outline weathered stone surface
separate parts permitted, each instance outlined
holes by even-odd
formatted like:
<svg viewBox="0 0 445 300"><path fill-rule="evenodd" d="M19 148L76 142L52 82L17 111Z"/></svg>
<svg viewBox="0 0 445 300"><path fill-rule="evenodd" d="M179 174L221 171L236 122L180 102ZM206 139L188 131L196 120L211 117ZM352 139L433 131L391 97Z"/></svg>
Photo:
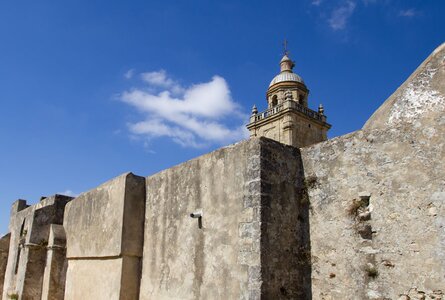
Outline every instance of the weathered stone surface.
<svg viewBox="0 0 445 300"><path fill-rule="evenodd" d="M444 124L444 118L440 118L445 108L445 42L435 50L404 83L404 84L397 89L370 118L362 129L366 130L387 128L403 126L414 126L419 130L428 130L428 128L420 128L419 124L432 125Z"/></svg>
<svg viewBox="0 0 445 300"><path fill-rule="evenodd" d="M49 300L59 300L64 299L67 263L66 254L66 236L62 225L51 224L47 250L47 254L42 287L42 299Z"/></svg>
<svg viewBox="0 0 445 300"><path fill-rule="evenodd" d="M250 227L257 226L257 230L249 229L241 219L244 195L249 198L250 194L245 192L246 186L251 186L251 191L255 191L257 173L248 174L247 168L249 153L254 153L259 157L260 144L246 142L227 147L146 178L147 193L143 266L140 299L216 299L220 298L235 299L247 299L249 294L248 279L248 267L260 266L259 243L259 217L249 220ZM199 219L190 218L191 213L203 209L202 228L198 225ZM258 207L260 199L259 194L250 198L252 206ZM252 282L252 289L260 290L260 283ZM241 240L249 251L241 253Z"/></svg>
<svg viewBox="0 0 445 300"><path fill-rule="evenodd" d="M72 201L70 197L55 195L29 207L23 199L14 203L11 210L10 235L0 239L0 288L5 274L2 299L180 299L383 299L444 299L445 277L445 45L441 45L381 107L360 131L299 150L264 138L256 138L224 148L146 178L127 173L81 195ZM65 236L68 248L65 256Z"/></svg>
<svg viewBox="0 0 445 300"><path fill-rule="evenodd" d="M0 292L4 291L3 290L4 279L5 275L8 257L10 242L10 235L9 233L0 238Z"/></svg>
<svg viewBox="0 0 445 300"><path fill-rule="evenodd" d="M375 114L365 126L363 130L303 149L302 154L306 178L313 178L316 183L309 189L310 211L310 228L312 255L312 283L313 299L398 299L416 288L426 294L442 293L445 287L445 121L445 93L445 48L442 44Z"/></svg>
<svg viewBox="0 0 445 300"><path fill-rule="evenodd" d="M427 292L420 290L417 289L417 287L412 287L407 293L401 294L398 300L443 300L445 295L444 295L444 291L438 290Z"/></svg>
<svg viewBox="0 0 445 300"><path fill-rule="evenodd" d="M64 226L66 232L68 265L65 290L65 299L121 299L137 299L139 290L144 222L145 200L145 178L126 173L101 185L97 188L82 194L69 204L66 208Z"/></svg>
<svg viewBox="0 0 445 300"><path fill-rule="evenodd" d="M114 258L112 259L78 260L69 260L66 285L65 290L65 299L119 299L121 281L122 267L123 263L122 258Z"/></svg>
<svg viewBox="0 0 445 300"><path fill-rule="evenodd" d="M297 221L298 205L295 200L298 193L296 180L299 164L294 158L296 149L265 139L253 139L224 148L146 178L147 192L144 253L140 299L257 299L270 297L274 299L294 299L298 288L297 262L291 254L299 251L300 233L293 226ZM202 209L203 216L201 220L189 217L191 213Z"/></svg>
<svg viewBox="0 0 445 300"><path fill-rule="evenodd" d="M5 276L3 295L3 299L7 299L8 295L16 295L21 299L40 299L42 291L42 282L46 260L46 249L49 237L51 224L62 224L63 220L65 205L74 198L61 195L55 195L53 196L44 198L38 203L32 206L28 206L25 200L19 200L14 203L12 207L9 228L11 235L8 261Z"/></svg>
<svg viewBox="0 0 445 300"><path fill-rule="evenodd" d="M88 259L73 259L69 260L66 285L65 290L65 299L86 299L111 300L115 299L124 300L133 300L138 299L139 281L134 275L140 273L140 258L136 257L125 256L118 258Z"/></svg>
<svg viewBox="0 0 445 300"><path fill-rule="evenodd" d="M95 257L110 257L122 255L142 256L144 208L145 190L143 177L136 176L131 173L126 173L107 182L94 189L80 195L66 207L66 215L64 223L67 239L67 258Z"/></svg>
<svg viewBox="0 0 445 300"><path fill-rule="evenodd" d="M261 173L261 274L262 283L261 299L310 299L311 292L310 275L310 268L309 216L308 214L309 208L307 200L307 187L312 183L304 181L300 151L296 148L288 147L270 140L264 140L261 150L261 159L260 163Z"/></svg>

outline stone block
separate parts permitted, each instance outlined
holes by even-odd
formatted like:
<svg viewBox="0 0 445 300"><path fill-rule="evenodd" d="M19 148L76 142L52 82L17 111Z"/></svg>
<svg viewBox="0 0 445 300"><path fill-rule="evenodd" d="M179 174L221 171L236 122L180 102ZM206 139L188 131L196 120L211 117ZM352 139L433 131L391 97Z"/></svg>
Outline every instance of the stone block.
<svg viewBox="0 0 445 300"><path fill-rule="evenodd" d="M126 173L109 181L94 189L82 194L66 207L64 226L66 232L68 265L65 289L65 299L115 299L124 300L137 299L139 292L145 206L145 178Z"/></svg>
<svg viewBox="0 0 445 300"><path fill-rule="evenodd" d="M134 274L139 274L140 270L140 258L126 256L118 258L89 259L69 260L64 300L92 299L99 300L131 300L138 299L139 287L139 278Z"/></svg>
<svg viewBox="0 0 445 300"><path fill-rule="evenodd" d="M126 173L107 182L94 189L80 195L66 207L64 224L67 240L67 258L73 258L116 257L122 255L142 256L143 226L145 204L145 182L143 177L136 176L131 173Z"/></svg>
<svg viewBox="0 0 445 300"><path fill-rule="evenodd" d="M116 258L114 259L104 259L90 260L86 259L80 260L70 260L68 266L65 290L65 300L90 299L101 299L118 300L120 291L123 258Z"/></svg>

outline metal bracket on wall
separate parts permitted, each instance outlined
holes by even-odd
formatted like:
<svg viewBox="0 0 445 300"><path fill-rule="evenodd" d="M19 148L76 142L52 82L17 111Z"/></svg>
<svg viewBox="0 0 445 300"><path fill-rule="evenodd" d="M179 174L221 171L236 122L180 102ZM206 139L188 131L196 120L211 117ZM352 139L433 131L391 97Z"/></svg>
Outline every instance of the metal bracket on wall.
<svg viewBox="0 0 445 300"><path fill-rule="evenodd" d="M202 226L202 217L203 215L202 210L198 210L196 211L191 213L190 216L192 218L197 218L198 220L198 226L201 230Z"/></svg>

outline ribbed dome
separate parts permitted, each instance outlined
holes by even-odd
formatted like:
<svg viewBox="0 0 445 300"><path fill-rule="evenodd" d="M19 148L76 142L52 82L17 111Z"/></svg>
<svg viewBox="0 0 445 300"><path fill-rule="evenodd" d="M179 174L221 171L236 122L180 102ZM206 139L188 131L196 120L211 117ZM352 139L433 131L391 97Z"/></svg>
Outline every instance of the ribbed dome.
<svg viewBox="0 0 445 300"><path fill-rule="evenodd" d="M298 82L304 84L304 82L302 78L298 75L294 73L290 72L282 72L273 78L273 79L270 83L269 87L270 87L275 84L281 82L291 81L292 82Z"/></svg>

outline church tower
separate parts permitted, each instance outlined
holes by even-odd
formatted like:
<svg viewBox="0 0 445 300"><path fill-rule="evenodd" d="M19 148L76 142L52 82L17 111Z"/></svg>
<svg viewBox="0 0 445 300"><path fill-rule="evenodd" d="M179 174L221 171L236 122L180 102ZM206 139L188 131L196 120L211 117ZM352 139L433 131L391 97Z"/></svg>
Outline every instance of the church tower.
<svg viewBox="0 0 445 300"><path fill-rule="evenodd" d="M266 95L268 106L267 111L259 112L254 104L250 121L247 127L250 132L250 136L262 136L273 139L282 143L296 147L303 147L323 141L327 140L327 132L332 126L326 122L323 106L320 104L317 112L308 108L308 98L309 92L302 78L293 72L295 64L289 57L286 50L280 62L280 73L274 77L269 86Z"/></svg>

